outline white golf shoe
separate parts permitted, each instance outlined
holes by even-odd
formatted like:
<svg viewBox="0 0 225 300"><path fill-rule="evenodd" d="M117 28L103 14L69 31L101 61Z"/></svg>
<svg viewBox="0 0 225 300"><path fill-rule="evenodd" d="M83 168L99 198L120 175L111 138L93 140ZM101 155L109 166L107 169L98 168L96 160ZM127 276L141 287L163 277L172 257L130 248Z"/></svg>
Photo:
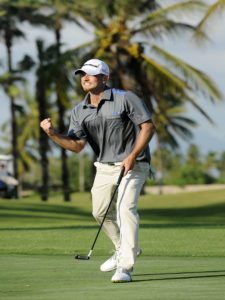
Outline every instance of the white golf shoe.
<svg viewBox="0 0 225 300"><path fill-rule="evenodd" d="M132 279L131 275L129 271L120 267L118 267L115 273L111 279L112 282L115 283L122 283L131 282L132 280Z"/></svg>
<svg viewBox="0 0 225 300"><path fill-rule="evenodd" d="M112 257L111 257L100 266L100 270L103 272L108 272L116 269L117 267L118 251L115 251L115 252Z"/></svg>
<svg viewBox="0 0 225 300"><path fill-rule="evenodd" d="M109 272L114 270L117 269L117 265L119 253L119 251L115 251L115 253L107 260L100 266L100 270L103 272ZM142 249L139 248L137 251L137 257L139 257L142 253ZM131 272L133 271L133 268L132 267L131 269L127 271Z"/></svg>

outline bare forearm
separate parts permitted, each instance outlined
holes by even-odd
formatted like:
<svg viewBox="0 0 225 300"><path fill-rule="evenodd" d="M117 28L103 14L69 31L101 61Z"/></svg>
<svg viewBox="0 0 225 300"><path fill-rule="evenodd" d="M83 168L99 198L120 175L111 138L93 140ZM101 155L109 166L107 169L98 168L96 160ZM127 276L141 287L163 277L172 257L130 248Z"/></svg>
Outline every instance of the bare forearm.
<svg viewBox="0 0 225 300"><path fill-rule="evenodd" d="M153 123L146 123L148 124L146 127L146 125L142 127L138 136L134 147L130 155L131 156L135 159L136 159L141 152L147 147L150 141L153 136L155 131L155 127Z"/></svg>
<svg viewBox="0 0 225 300"><path fill-rule="evenodd" d="M125 175L126 175L128 171L133 169L135 162L135 161L138 156L147 146L155 132L155 128L154 124L149 121L150 122L146 122L140 125L140 131L137 137L137 139L135 145L133 149L126 159L122 162L122 164L125 168L124 176Z"/></svg>
<svg viewBox="0 0 225 300"><path fill-rule="evenodd" d="M78 153L79 152L83 149L85 144L84 140L74 140L71 138L67 136L64 136L58 133L57 134L54 130L50 130L52 131L47 133L48 135L56 144L65 149L68 150Z"/></svg>
<svg viewBox="0 0 225 300"><path fill-rule="evenodd" d="M41 127L50 138L57 144L63 148L77 153L81 151L84 147L86 142L84 139L79 140L75 140L67 136L62 135L56 132L52 125L52 123L51 118L45 118L40 124Z"/></svg>

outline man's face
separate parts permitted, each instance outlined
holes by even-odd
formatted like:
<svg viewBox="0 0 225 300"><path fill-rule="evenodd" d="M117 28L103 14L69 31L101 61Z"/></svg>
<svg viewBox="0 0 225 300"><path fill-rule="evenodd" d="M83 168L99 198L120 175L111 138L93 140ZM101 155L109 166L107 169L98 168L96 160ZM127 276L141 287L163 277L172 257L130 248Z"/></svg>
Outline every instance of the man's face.
<svg viewBox="0 0 225 300"><path fill-rule="evenodd" d="M105 84L107 79L105 78L108 77L101 74L97 75L89 75L85 73L81 73L81 83L82 87L85 92L94 92L94 91L98 92L104 90Z"/></svg>

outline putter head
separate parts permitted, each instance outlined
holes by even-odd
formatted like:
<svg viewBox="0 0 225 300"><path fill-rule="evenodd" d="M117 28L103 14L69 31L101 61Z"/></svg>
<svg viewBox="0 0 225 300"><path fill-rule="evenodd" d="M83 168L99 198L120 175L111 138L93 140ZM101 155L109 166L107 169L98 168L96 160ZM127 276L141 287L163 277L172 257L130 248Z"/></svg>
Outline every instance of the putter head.
<svg viewBox="0 0 225 300"><path fill-rule="evenodd" d="M79 255L79 254L75 256L75 259L82 260L89 260L90 258L87 254L86 256L84 255Z"/></svg>

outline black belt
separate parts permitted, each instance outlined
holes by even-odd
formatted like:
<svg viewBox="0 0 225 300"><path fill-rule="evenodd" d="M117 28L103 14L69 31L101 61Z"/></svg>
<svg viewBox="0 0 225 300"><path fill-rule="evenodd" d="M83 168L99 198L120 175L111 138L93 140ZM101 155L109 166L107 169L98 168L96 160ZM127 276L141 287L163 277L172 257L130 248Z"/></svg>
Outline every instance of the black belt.
<svg viewBox="0 0 225 300"><path fill-rule="evenodd" d="M110 162L104 162L102 163L108 165L113 166L118 165L118 163ZM144 160L138 160L135 162L148 162L148 163L150 162L146 159L142 159Z"/></svg>

